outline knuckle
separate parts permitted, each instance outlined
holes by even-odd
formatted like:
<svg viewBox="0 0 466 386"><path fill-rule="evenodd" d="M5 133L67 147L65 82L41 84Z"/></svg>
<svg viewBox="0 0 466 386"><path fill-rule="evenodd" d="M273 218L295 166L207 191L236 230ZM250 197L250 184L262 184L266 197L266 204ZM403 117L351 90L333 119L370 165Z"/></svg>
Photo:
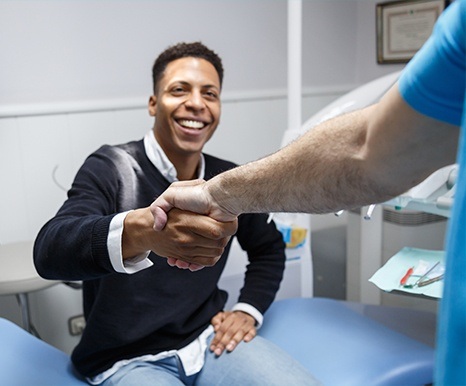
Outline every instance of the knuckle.
<svg viewBox="0 0 466 386"><path fill-rule="evenodd" d="M199 259L199 263L204 266L210 267L215 265L216 264L220 257L221 256L216 256L218 257L206 258Z"/></svg>
<svg viewBox="0 0 466 386"><path fill-rule="evenodd" d="M230 239L230 237L224 237L219 240L219 247L223 249L222 250L226 247Z"/></svg>
<svg viewBox="0 0 466 386"><path fill-rule="evenodd" d="M180 233L177 238L177 242L182 246L185 247L190 246L192 241L191 238L186 235L187 234Z"/></svg>
<svg viewBox="0 0 466 386"><path fill-rule="evenodd" d="M224 233L220 226L215 226L215 225L210 227L210 231L209 231L211 238L217 240L217 239L221 239L224 237Z"/></svg>
<svg viewBox="0 0 466 386"><path fill-rule="evenodd" d="M221 340L222 341L224 341L226 338L227 340L229 335L228 328L223 324L219 327L219 331L218 331L222 337Z"/></svg>
<svg viewBox="0 0 466 386"><path fill-rule="evenodd" d="M212 258L213 259L218 260L219 257L223 254L224 250L224 248L223 247L219 247L217 248L213 248L212 251L214 255Z"/></svg>

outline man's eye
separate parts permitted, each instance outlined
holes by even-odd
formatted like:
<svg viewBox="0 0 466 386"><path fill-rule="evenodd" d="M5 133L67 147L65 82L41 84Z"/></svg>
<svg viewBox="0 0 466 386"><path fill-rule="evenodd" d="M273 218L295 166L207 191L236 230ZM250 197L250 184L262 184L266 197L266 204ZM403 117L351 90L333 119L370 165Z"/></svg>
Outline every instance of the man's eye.
<svg viewBox="0 0 466 386"><path fill-rule="evenodd" d="M219 98L218 97L216 93L214 92L206 92L205 95L210 98L215 99Z"/></svg>

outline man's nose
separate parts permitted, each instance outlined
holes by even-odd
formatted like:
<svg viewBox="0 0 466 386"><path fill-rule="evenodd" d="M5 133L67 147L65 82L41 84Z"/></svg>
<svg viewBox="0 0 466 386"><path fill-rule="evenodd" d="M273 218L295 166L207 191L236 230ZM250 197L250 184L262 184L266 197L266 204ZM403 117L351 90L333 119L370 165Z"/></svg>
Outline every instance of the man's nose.
<svg viewBox="0 0 466 386"><path fill-rule="evenodd" d="M187 105L188 106L197 109L201 109L205 107L205 104L200 91L194 91L192 92L191 92L188 99L186 103Z"/></svg>

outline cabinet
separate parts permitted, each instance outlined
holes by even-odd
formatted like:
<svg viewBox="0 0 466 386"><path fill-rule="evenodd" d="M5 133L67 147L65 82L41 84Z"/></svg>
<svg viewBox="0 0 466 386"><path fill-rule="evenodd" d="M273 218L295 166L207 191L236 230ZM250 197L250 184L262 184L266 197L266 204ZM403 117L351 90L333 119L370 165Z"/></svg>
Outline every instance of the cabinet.
<svg viewBox="0 0 466 386"><path fill-rule="evenodd" d="M368 280L376 270L401 249L406 246L425 249L440 250L444 249L444 243L450 209L453 203L457 170L457 165L450 165L435 172L420 184L396 198L376 207L370 220L365 220L364 216L368 208L363 208L359 211L348 212L347 243L347 300L360 301L364 303L400 306L431 311L436 311L438 302L434 299L406 296L382 292Z"/></svg>

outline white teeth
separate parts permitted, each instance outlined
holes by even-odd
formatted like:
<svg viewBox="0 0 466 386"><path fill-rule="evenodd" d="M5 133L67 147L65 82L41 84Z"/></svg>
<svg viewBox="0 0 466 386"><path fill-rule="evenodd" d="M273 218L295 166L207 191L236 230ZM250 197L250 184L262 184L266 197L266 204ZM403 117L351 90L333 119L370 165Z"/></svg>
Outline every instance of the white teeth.
<svg viewBox="0 0 466 386"><path fill-rule="evenodd" d="M180 120L179 123L181 125L188 128L199 129L203 128L205 126L204 123L200 122L201 121L185 120Z"/></svg>

